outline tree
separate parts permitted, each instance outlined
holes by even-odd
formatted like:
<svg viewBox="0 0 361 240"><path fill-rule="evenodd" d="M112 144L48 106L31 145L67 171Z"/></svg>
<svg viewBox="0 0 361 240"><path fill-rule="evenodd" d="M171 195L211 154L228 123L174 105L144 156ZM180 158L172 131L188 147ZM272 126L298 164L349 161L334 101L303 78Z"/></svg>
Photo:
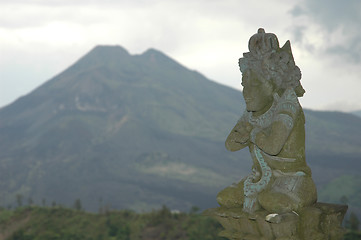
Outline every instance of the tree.
<svg viewBox="0 0 361 240"><path fill-rule="evenodd" d="M99 199L99 214L103 214L104 211L103 206L103 199L101 196Z"/></svg>
<svg viewBox="0 0 361 240"><path fill-rule="evenodd" d="M74 209L79 210L79 211L82 210L82 206L81 201L79 198L75 200L74 205Z"/></svg>
<svg viewBox="0 0 361 240"><path fill-rule="evenodd" d="M359 220L354 212L351 212L349 219L349 225L351 230L353 231L357 231L359 228L359 224L360 224Z"/></svg>
<svg viewBox="0 0 361 240"><path fill-rule="evenodd" d="M28 205L31 206L33 205L33 200L30 196L28 199Z"/></svg>
<svg viewBox="0 0 361 240"><path fill-rule="evenodd" d="M17 202L18 207L21 207L23 202L23 196L21 194L17 194L16 196Z"/></svg>
<svg viewBox="0 0 361 240"><path fill-rule="evenodd" d="M197 206L192 206L190 210L190 214L197 214L195 213L199 212L200 208Z"/></svg>
<svg viewBox="0 0 361 240"><path fill-rule="evenodd" d="M348 204L348 199L344 194L340 199L340 203L346 205Z"/></svg>

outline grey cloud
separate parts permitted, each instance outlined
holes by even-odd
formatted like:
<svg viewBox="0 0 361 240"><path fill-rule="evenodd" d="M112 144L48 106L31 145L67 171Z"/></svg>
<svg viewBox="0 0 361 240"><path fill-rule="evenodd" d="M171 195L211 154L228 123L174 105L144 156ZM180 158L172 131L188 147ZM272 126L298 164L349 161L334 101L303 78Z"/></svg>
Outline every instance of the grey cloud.
<svg viewBox="0 0 361 240"><path fill-rule="evenodd" d="M78 8L64 9L62 7L48 6L41 6L41 8L27 8L27 4L21 5L14 5L8 8L1 3L0 4L0 28L15 29L23 28L40 27L55 21L59 22L64 21L70 21L74 23L85 24L99 23L106 20L100 15L85 12Z"/></svg>
<svg viewBox="0 0 361 240"><path fill-rule="evenodd" d="M290 11L291 15L295 17L302 15L305 13L304 9L298 5L297 5L292 9Z"/></svg>
<svg viewBox="0 0 361 240"><path fill-rule="evenodd" d="M331 37L332 33L340 29L341 29L344 36L345 42L337 42L333 45L325 44L325 49L323 49L324 53L344 56L348 59L356 63L361 63L361 32L358 30L361 29L361 0L348 0L344 1L334 0L303 0L300 4L295 6L289 13L297 20L298 17L306 17L313 23L320 25L320 30L326 38ZM302 44L308 44L303 42L302 41L303 37L306 31L307 27L306 23L299 23L302 24L293 30L293 34L295 38L300 40Z"/></svg>
<svg viewBox="0 0 361 240"><path fill-rule="evenodd" d="M296 26L291 29L291 30L293 34L294 38L295 41L298 42L302 43L304 38L304 34L306 29L306 26Z"/></svg>
<svg viewBox="0 0 361 240"><path fill-rule="evenodd" d="M351 61L355 63L361 63L361 46L360 39L358 38L354 38L353 41L350 41L350 44L342 44L344 45L339 44L328 48L326 49L326 53L342 56L344 56Z"/></svg>
<svg viewBox="0 0 361 240"><path fill-rule="evenodd" d="M304 12L301 14L306 14L310 15L313 19L328 29L333 30L340 26L348 26L352 27L357 25L360 26L361 18L361 1L357 0L348 0L344 1L334 0L320 0L316 1L312 0L305 0L302 8Z"/></svg>
<svg viewBox="0 0 361 240"><path fill-rule="evenodd" d="M79 0L75 1L71 0L32 0L33 1L25 0L11 0L13 1L0 0L0 6L3 5L3 6L10 5L15 6L13 5L44 6L52 6L56 7L63 6L86 6L90 5L105 6L140 6L148 5L158 1L160 0L144 0L130 1L108 0Z"/></svg>
<svg viewBox="0 0 361 240"><path fill-rule="evenodd" d="M295 25L297 26L292 26L292 28L290 28L290 31L292 35L293 42L302 46L304 49L305 50L309 52L314 52L316 49L316 47L312 44L308 42L305 39L305 35L307 34L307 30L308 30L307 26L301 25Z"/></svg>

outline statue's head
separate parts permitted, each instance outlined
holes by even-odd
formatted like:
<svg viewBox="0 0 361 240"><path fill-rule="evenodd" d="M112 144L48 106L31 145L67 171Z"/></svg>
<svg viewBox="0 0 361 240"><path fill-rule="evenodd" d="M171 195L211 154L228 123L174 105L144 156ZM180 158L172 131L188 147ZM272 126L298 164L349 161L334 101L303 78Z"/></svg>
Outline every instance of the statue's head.
<svg viewBox="0 0 361 240"><path fill-rule="evenodd" d="M300 83L301 75L300 69L295 65L289 41L286 42L282 48L280 48L278 40L275 34L269 33L265 33L264 29L260 28L257 33L250 38L249 43L249 52L243 54L243 58L239 58L239 65L242 75L243 94L247 105L247 110L255 112L260 111L273 103L273 96L276 92L280 97L286 89L292 88L300 98L305 92Z"/></svg>

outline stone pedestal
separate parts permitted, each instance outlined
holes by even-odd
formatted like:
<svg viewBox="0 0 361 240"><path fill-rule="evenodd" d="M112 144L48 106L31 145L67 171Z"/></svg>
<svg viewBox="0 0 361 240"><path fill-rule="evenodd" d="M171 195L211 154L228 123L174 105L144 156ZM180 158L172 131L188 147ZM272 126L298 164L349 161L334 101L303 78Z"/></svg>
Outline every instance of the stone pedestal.
<svg viewBox="0 0 361 240"><path fill-rule="evenodd" d="M224 229L219 235L227 238L231 240L341 240L345 231L341 226L344 216L347 210L347 205L341 205L322 203L317 203L309 207L306 207L297 213L292 213L280 214L266 222L266 216L271 213L264 211L259 211L252 215L242 211L242 208L229 208L221 207L205 210L204 215L215 217L222 225Z"/></svg>

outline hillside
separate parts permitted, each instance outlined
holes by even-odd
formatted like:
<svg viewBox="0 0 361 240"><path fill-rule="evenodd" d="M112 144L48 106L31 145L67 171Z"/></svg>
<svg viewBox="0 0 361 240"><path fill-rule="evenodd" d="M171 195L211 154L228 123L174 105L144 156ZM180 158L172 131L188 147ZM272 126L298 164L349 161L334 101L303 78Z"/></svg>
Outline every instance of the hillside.
<svg viewBox="0 0 361 240"><path fill-rule="evenodd" d="M28 95L23 97L0 111L0 169L1 173L0 192L5 198L1 199L3 206L13 202L17 194L32 198L36 202L40 203L43 198L68 205L77 198L82 198L85 208L97 210L99 198L117 208L150 209L159 207L163 204L178 209L187 209L193 205L209 206L215 203L214 192L232 180L241 165L226 151L222 142L226 134L225 130L236 121L241 110L241 93L208 80L199 73L187 69L160 52L151 49L140 55L131 56L121 47L100 46L94 49L70 67ZM229 163L221 168L217 167L222 160Z"/></svg>
<svg viewBox="0 0 361 240"><path fill-rule="evenodd" d="M0 206L13 205L17 195L37 203L55 201L69 207L79 197L87 210L97 211L101 202L117 209L128 208L140 211L148 211L164 204L173 209L185 210L195 205L205 208L215 206L216 192L250 172L251 161L247 149L235 153L227 152L224 147L224 140L245 108L241 92L210 81L201 74L186 68L161 52L151 49L139 55L131 55L121 46L98 46L67 69L27 95L0 110ZM348 113L306 111L307 160L313 171L317 186L321 188L337 177L352 174L360 175L361 131L361 119Z"/></svg>
<svg viewBox="0 0 361 240"><path fill-rule="evenodd" d="M352 112L352 114L356 114L354 115L361 117L361 110L357 111Z"/></svg>
<svg viewBox="0 0 361 240"><path fill-rule="evenodd" d="M339 112L313 111L306 110L306 158L312 169L314 177L319 188L331 180L343 175L360 175L361 165L361 139L360 135L361 131L360 118L350 114Z"/></svg>

